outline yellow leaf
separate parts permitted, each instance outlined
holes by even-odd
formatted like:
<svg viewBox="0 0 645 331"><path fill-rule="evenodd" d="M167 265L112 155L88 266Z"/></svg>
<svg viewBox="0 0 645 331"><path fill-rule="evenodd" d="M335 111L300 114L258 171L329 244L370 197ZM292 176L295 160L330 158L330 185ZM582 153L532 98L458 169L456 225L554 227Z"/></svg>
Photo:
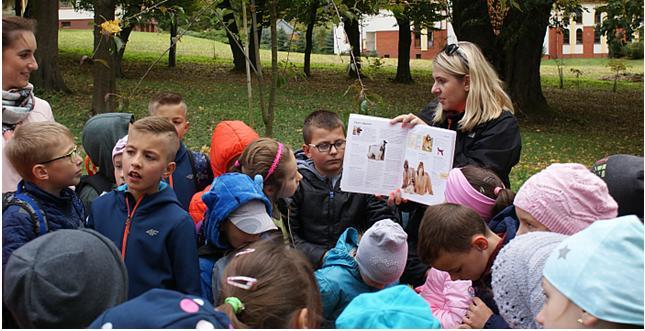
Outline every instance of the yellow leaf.
<svg viewBox="0 0 645 331"><path fill-rule="evenodd" d="M100 25L103 34L106 35L112 35L117 33L121 31L121 27L119 26L120 22L120 18L117 18L113 20L107 20Z"/></svg>

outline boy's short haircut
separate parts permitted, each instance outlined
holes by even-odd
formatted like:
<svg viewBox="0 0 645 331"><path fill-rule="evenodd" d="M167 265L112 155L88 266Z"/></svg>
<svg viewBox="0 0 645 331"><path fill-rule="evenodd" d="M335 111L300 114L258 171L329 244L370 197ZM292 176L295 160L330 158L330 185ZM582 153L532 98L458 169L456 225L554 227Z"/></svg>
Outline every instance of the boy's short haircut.
<svg viewBox="0 0 645 331"><path fill-rule="evenodd" d="M337 113L325 110L316 110L307 116L304 122L303 129L303 133L304 143L307 144L311 143L312 127L324 129L330 131L341 127L345 130L344 124Z"/></svg>
<svg viewBox="0 0 645 331"><path fill-rule="evenodd" d="M5 147L5 152L8 158L22 178L28 179L32 179L32 169L34 165L47 161L60 156L53 154L59 146L67 141L74 142L74 137L69 129L60 123L54 122L36 122L19 125L16 129L14 135L7 143Z"/></svg>
<svg viewBox="0 0 645 331"><path fill-rule="evenodd" d="M175 126L170 122L164 118L157 116L149 116L134 122L130 129L140 132L149 133L155 135L164 136L167 138L168 142L166 149L168 163L169 162L173 161L179 148L180 143ZM131 139L131 135L129 135L129 139Z"/></svg>
<svg viewBox="0 0 645 331"><path fill-rule="evenodd" d="M187 107L181 95L177 93L171 92L160 92L152 97L149 103L148 108L150 115L155 115L156 110L158 106L167 105L182 105L184 109L184 113L187 112Z"/></svg>
<svg viewBox="0 0 645 331"><path fill-rule="evenodd" d="M473 236L478 234L485 235L490 231L480 216L473 210L467 207L461 205L450 203L444 203L437 205L428 207L425 212L420 225L417 251L420 258L423 262L430 265L439 258L441 252L447 252L468 252L471 246L471 240Z"/></svg>

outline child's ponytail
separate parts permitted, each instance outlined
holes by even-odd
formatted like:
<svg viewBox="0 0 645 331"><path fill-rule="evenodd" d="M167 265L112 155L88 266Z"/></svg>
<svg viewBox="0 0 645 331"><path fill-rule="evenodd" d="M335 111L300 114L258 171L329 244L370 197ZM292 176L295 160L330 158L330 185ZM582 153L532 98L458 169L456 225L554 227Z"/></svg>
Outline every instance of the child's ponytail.
<svg viewBox="0 0 645 331"><path fill-rule="evenodd" d="M515 192L509 189L501 187L495 187L494 192L495 196L496 194L495 203L492 209L492 214L495 215L497 214L507 207L513 204L515 196Z"/></svg>
<svg viewBox="0 0 645 331"><path fill-rule="evenodd" d="M500 178L491 170L481 167L470 165L462 167L461 171L468 182L474 189L489 198L495 200L491 212L492 217L497 214L507 207L513 204L515 193L506 187Z"/></svg>

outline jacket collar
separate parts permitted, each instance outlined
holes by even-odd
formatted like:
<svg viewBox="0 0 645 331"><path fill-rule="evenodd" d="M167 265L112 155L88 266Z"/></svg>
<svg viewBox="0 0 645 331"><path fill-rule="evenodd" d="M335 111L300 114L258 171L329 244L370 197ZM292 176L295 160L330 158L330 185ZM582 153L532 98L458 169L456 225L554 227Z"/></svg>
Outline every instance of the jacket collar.
<svg viewBox="0 0 645 331"><path fill-rule="evenodd" d="M60 193L60 198L42 189L35 184L26 180L22 180L18 185L19 188L22 188L22 191L28 193L38 199L38 200L48 204L61 205L67 204L71 202L75 194L74 191L69 188L64 188Z"/></svg>

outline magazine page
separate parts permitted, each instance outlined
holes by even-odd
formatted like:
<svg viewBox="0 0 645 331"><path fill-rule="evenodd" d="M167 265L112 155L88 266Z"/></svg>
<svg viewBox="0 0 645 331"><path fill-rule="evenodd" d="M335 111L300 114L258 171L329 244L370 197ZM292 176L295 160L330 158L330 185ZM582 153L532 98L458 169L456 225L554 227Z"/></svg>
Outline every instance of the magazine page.
<svg viewBox="0 0 645 331"><path fill-rule="evenodd" d="M390 125L390 119L354 114L350 114L347 128L347 140L340 188L344 191L371 194L386 195L400 188L403 198L428 205L442 203L448 174L453 165L456 132L424 125L418 125L413 128L402 128L401 124Z"/></svg>
<svg viewBox="0 0 645 331"><path fill-rule="evenodd" d="M449 130L422 125L418 125L408 131L404 159L400 170L402 179L400 186L403 198L428 205L438 204L444 202L444 193L449 171L452 169L456 136L456 132Z"/></svg>
<svg viewBox="0 0 645 331"><path fill-rule="evenodd" d="M408 129L402 129L400 125L389 125L389 119L355 114L350 114L347 129L347 141L343 164L343 171L340 184L343 191L371 194L386 195L400 187L403 175L400 170L403 162L407 133Z"/></svg>

